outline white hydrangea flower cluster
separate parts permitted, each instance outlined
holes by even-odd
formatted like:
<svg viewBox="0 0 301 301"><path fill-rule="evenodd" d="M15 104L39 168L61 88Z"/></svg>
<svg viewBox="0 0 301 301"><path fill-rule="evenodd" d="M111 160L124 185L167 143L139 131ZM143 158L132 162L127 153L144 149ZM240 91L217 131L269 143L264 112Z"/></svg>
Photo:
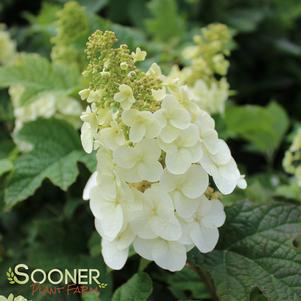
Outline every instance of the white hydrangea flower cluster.
<svg viewBox="0 0 301 301"><path fill-rule="evenodd" d="M225 103L231 93L229 84L226 77L228 71L229 63L227 56L229 55L232 42L232 35L228 27L222 24L212 24L201 29L201 33L194 36L194 44L183 49L183 57L185 66L180 70L177 65L173 67L169 75L170 80L177 79L181 85L187 85L191 95L191 97L199 107L210 114L223 113L225 108Z"/></svg>
<svg viewBox="0 0 301 301"><path fill-rule="evenodd" d="M217 243L219 235L218 228L223 225L225 218L224 207L208 184L210 176L221 193L230 194L236 187L245 188L246 183L237 166L225 141L219 138L215 128L214 120L191 99L186 87L172 83L162 74L158 65L153 64L147 73L133 78L133 73L141 72L133 65L137 58L144 59L140 49L130 55L126 46L122 45L117 49L111 47L115 41L113 33L97 31L90 39L87 48L87 52L90 62L86 75L91 77L91 87L80 92L82 99L88 102L87 110L82 114L83 123L81 136L84 149L89 153L96 149L98 168L88 181L82 198L90 201L90 207L95 219L95 226L102 239L102 254L107 265L114 269L121 269L127 260L130 246L141 256L156 263L160 267L172 271L181 270L185 265L187 252L195 246L203 253L212 251ZM111 76L118 81L116 86L112 86L112 80L107 80L103 85L97 85L100 81ZM108 89L115 89L109 98ZM99 73L94 71L100 65ZM142 94L141 85L146 93ZM123 70L124 65L128 66Z"/></svg>
<svg viewBox="0 0 301 301"><path fill-rule="evenodd" d="M70 97L64 96L59 96L55 94L50 92L44 93L32 102L28 104L24 105L20 105L20 101L21 97L24 92L24 87L21 85L14 85L9 88L9 93L14 108L15 124L14 133L17 133L23 126L27 122L33 121L39 118L50 118L54 116L61 118L68 121L73 125L78 128L79 126L78 115L79 117L82 111L82 107L78 100ZM31 150L31 145L25 142L15 139L16 144L17 142L19 148L23 151L27 151Z"/></svg>

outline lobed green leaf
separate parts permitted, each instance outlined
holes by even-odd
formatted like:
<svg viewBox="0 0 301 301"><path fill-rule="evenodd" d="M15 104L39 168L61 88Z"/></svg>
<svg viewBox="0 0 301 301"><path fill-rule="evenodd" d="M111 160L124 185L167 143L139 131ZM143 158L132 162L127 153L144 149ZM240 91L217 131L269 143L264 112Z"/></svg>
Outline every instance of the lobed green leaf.
<svg viewBox="0 0 301 301"><path fill-rule="evenodd" d="M38 187L42 184L43 180L47 178L55 185L65 190L75 181L78 175L78 170L77 163L80 161L89 166L87 156L82 149L81 143L77 132L65 121L53 119L40 119L36 121L28 123L21 129L17 136L21 141L25 141L33 146L33 151L23 154L16 160L14 171L5 191L5 203L9 208L32 195Z"/></svg>
<svg viewBox="0 0 301 301"><path fill-rule="evenodd" d="M190 253L190 261L211 275L217 290L217 294L221 301L250 301L250 294L257 289L270 301L281 301L285 300L298 301L301 295L301 279L300 275L301 265L301 254L294 244L294 240L301 235L301 206L278 202L260 205L255 205L248 202L241 202L226 209L227 220L221 232L221 239L217 249L206 255L200 253L195 250Z"/></svg>
<svg viewBox="0 0 301 301"><path fill-rule="evenodd" d="M153 287L152 286L152 282L150 277L146 273L142 272L136 274L123 285L116 290L113 296L112 301L147 301L152 292Z"/></svg>

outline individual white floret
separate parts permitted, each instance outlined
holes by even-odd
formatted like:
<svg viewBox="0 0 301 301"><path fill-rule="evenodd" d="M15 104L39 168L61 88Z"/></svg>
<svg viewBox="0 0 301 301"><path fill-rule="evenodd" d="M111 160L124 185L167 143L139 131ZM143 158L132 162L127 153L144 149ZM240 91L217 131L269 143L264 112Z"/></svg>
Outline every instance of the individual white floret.
<svg viewBox="0 0 301 301"><path fill-rule="evenodd" d="M111 268L115 270L120 270L125 264L128 257L129 249L130 245L131 245L135 238L134 234L128 226L124 231L117 236L112 242L108 240L103 238L102 241L102 253L105 263ZM96 218L95 223L96 228L101 234L100 225L101 225Z"/></svg>
<svg viewBox="0 0 301 301"><path fill-rule="evenodd" d="M190 124L191 117L188 111L181 105L179 103L173 95L169 94L165 98L162 102L161 109L156 112L155 113L156 118L159 122L162 128L160 135L161 140L166 143L170 143L176 139L179 133L179 130L188 128Z"/></svg>
<svg viewBox="0 0 301 301"><path fill-rule="evenodd" d="M167 241L159 238L155 239L145 240L147 239L136 238L133 245L136 252L141 256L149 260L154 261L159 266L172 272L182 270L186 263L187 257L186 253L187 251L185 246L177 242L171 241Z"/></svg>
<svg viewBox="0 0 301 301"><path fill-rule="evenodd" d="M117 92L114 96L114 100L120 103L121 107L125 110L129 110L134 102L136 101L134 97L133 92L131 87L125 84L121 84L119 87L119 92Z"/></svg>
<svg viewBox="0 0 301 301"><path fill-rule="evenodd" d="M94 140L97 130L97 122L96 115L94 111L92 111L92 107L88 106L87 105L86 111L82 113L81 117L80 117L83 122L83 124L81 128L81 141L84 149L87 153L91 153L93 151L94 145Z"/></svg>
<svg viewBox="0 0 301 301"><path fill-rule="evenodd" d="M223 113L224 111L226 101L229 96L229 85L224 78L219 81L212 81L209 86L205 81L200 79L196 81L194 85L191 89L194 95L193 100L198 104L200 108L210 113Z"/></svg>
<svg viewBox="0 0 301 301"><path fill-rule="evenodd" d="M120 146L124 145L126 142L123 131L116 122L111 122L111 126L106 128L101 129L97 134L95 143L97 147L98 146L101 145L111 150L115 150L116 149Z"/></svg>
<svg viewBox="0 0 301 301"><path fill-rule="evenodd" d="M146 51L142 51L139 47L137 47L135 52L132 52L131 54L132 58L133 56L134 62L140 61L144 61L146 57L147 53Z"/></svg>
<svg viewBox="0 0 301 301"><path fill-rule="evenodd" d="M131 109L123 112L122 116L122 120L126 125L130 127L129 134L130 142L137 143L141 141L144 137L149 138L154 138L158 136L161 130L161 127L159 122L155 117L153 113L146 111L139 111L135 109Z"/></svg>
<svg viewBox="0 0 301 301"><path fill-rule="evenodd" d="M126 146L122 146L118 148L114 151L113 156L114 161L120 169L119 170L122 178L126 181L132 183L138 182L146 180L146 181L155 182L159 180L163 172L162 166L158 161L162 152L160 148L155 140L145 139L138 143L133 147Z"/></svg>
<svg viewBox="0 0 301 301"><path fill-rule="evenodd" d="M243 188L244 184L242 180L242 177L239 171L236 163L232 157L228 145L222 140L218 138L218 141L215 154L212 154L206 150L204 150L204 153L200 161L201 166L205 169L207 173L211 175L218 189L224 194L228 194L232 193L235 188L238 184Z"/></svg>
<svg viewBox="0 0 301 301"><path fill-rule="evenodd" d="M198 206L200 201L199 197L208 189L209 179L208 175L200 165L194 164L188 169L188 171L181 175L176 175L172 174L165 170L160 182L162 189L168 192L171 196L173 200L177 214L182 217L186 218L192 216Z"/></svg>
<svg viewBox="0 0 301 301"><path fill-rule="evenodd" d="M123 210L123 206L126 206L126 202L132 197L129 189L124 185L116 189L116 195L105 194L103 190L101 185L98 185L92 189L90 193L90 207L93 214L99 221L100 227L102 230L102 236L109 240L115 239L119 233L123 230L127 223Z"/></svg>
<svg viewBox="0 0 301 301"><path fill-rule="evenodd" d="M174 210L174 206L172 201L169 195L161 189L159 185L154 185L143 193L136 194L139 199L140 197L140 201L143 205L140 211L136 211L136 218L131 220L131 225L133 230L136 234L138 236L145 239L152 239L158 237L168 240L175 241L179 239L181 235L181 226L175 215Z"/></svg>
<svg viewBox="0 0 301 301"><path fill-rule="evenodd" d="M202 155L202 148L200 142L199 135L199 131L196 125L190 123L190 126L178 132L178 136L174 141L170 143L166 143L162 142L160 144L161 148L166 152L166 158L165 160L166 166L169 172L175 174L182 174L186 172L190 167L192 163L196 163L201 159Z"/></svg>
<svg viewBox="0 0 301 301"><path fill-rule="evenodd" d="M189 221L189 234L191 239L196 246L202 253L206 253L212 251L216 245L218 241L219 235L218 228L224 224L225 220L225 215L222 203L217 200L210 200L210 201L203 196L198 209L195 213L191 221Z"/></svg>

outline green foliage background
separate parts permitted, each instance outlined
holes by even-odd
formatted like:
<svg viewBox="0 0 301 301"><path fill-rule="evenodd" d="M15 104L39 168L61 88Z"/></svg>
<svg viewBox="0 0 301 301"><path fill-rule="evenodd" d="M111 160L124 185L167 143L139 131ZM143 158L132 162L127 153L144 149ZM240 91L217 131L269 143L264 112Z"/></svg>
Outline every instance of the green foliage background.
<svg viewBox="0 0 301 301"><path fill-rule="evenodd" d="M0 190L0 295L20 294L30 298L30 287L9 284L5 277L8 268L23 261L32 268L98 268L108 286L98 294L48 297L38 294L31 300L138 301L206 300L235 301L301 301L301 190L282 169L282 159L292 140L292 134L301 124L301 2L297 0L127 0L77 0L88 12L87 31L72 41L75 53L83 53L86 37L96 28L115 30L120 42L146 49L149 54L144 67L157 60L166 72L173 63L180 63L180 54L184 46L191 43L192 37L201 27L213 22L226 23L235 32L235 43L230 59L229 81L234 94L228 102L224 116L215 116L219 132L227 141L241 169L247 176L248 188L223 198L226 208L227 220L221 231L220 240L216 250L206 255L191 251L187 267L182 271L174 274L164 271L132 254L124 269L112 272L106 267L100 255L100 239L94 229L93 219L86 202L82 201L82 191L95 165L94 159L83 152L77 131L62 119L39 120L26 124L17 137L34 145L32 152L23 154L18 151L11 137L14 121L12 109L6 87L15 84L22 84L27 88L20 101L24 104L31 102L38 93L48 91L62 95L76 96L81 87L80 71L72 66L62 66L51 64L50 59L53 38L57 31L57 14L64 6L65 0L40 1L2 0L0 4L0 21L6 24L12 36L17 42L18 51L33 53L25 56L19 66L2 67L0 73Z"/></svg>

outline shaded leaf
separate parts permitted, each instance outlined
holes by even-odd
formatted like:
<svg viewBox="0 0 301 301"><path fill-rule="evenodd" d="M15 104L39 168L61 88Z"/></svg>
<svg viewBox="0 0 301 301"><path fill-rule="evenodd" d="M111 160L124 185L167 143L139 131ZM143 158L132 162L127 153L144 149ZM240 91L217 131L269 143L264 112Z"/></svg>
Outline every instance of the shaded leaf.
<svg viewBox="0 0 301 301"><path fill-rule="evenodd" d="M184 268L183 270L176 273L171 274L168 278L169 289L177 299L187 299L189 293L189 297L200 300L203 299L207 299L210 297L204 284L200 280L199 275L194 271L188 268Z"/></svg>
<svg viewBox="0 0 301 301"><path fill-rule="evenodd" d="M184 33L185 27L185 23L183 17L179 14L176 1L174 0L152 0L149 4L149 8L151 13L153 17L146 20L146 27L153 36L156 39L163 42L169 41L172 39L182 37Z"/></svg>
<svg viewBox="0 0 301 301"><path fill-rule="evenodd" d="M225 115L225 122L231 137L238 137L246 139L250 144L249 149L265 154L268 157L272 157L274 152L276 151L284 135L288 128L289 122L286 112L277 103L273 102L266 107L264 107L253 105L248 105L240 107L234 106L228 108Z"/></svg>
<svg viewBox="0 0 301 301"><path fill-rule="evenodd" d="M82 149L78 133L67 123L61 120L51 119L41 119L27 124L18 132L18 139L25 141L33 145L33 151L23 154L16 160L14 172L5 191L5 201L8 208L32 195L38 187L42 184L43 180L47 178L55 185L65 190L75 181L78 174L77 162L86 156Z"/></svg>
<svg viewBox="0 0 301 301"><path fill-rule="evenodd" d="M113 296L112 301L147 301L152 292L152 282L150 277L146 273L142 272L136 274L123 285L116 290Z"/></svg>
<svg viewBox="0 0 301 301"><path fill-rule="evenodd" d="M35 100L39 95L40 93L52 91L52 92L66 95L73 91L74 87L77 85L78 77L78 73L72 68L64 65L51 64L47 59L35 54L24 54L17 60L16 64L0 68L0 87L8 87L12 85L19 85L24 86L25 90L20 99L20 104L23 105Z"/></svg>
<svg viewBox="0 0 301 301"><path fill-rule="evenodd" d="M216 250L206 255L202 254L195 250L190 253L190 260L197 266L207 271L213 279L218 295L222 301L249 301L251 292L256 288L270 301L280 301L287 300L298 301L301 295L301 279L300 275L301 263L301 253L293 245L293 240L301 234L301 206L278 202L261 205L254 205L249 202L241 202L226 209L227 219L226 223L222 228L220 242Z"/></svg>

